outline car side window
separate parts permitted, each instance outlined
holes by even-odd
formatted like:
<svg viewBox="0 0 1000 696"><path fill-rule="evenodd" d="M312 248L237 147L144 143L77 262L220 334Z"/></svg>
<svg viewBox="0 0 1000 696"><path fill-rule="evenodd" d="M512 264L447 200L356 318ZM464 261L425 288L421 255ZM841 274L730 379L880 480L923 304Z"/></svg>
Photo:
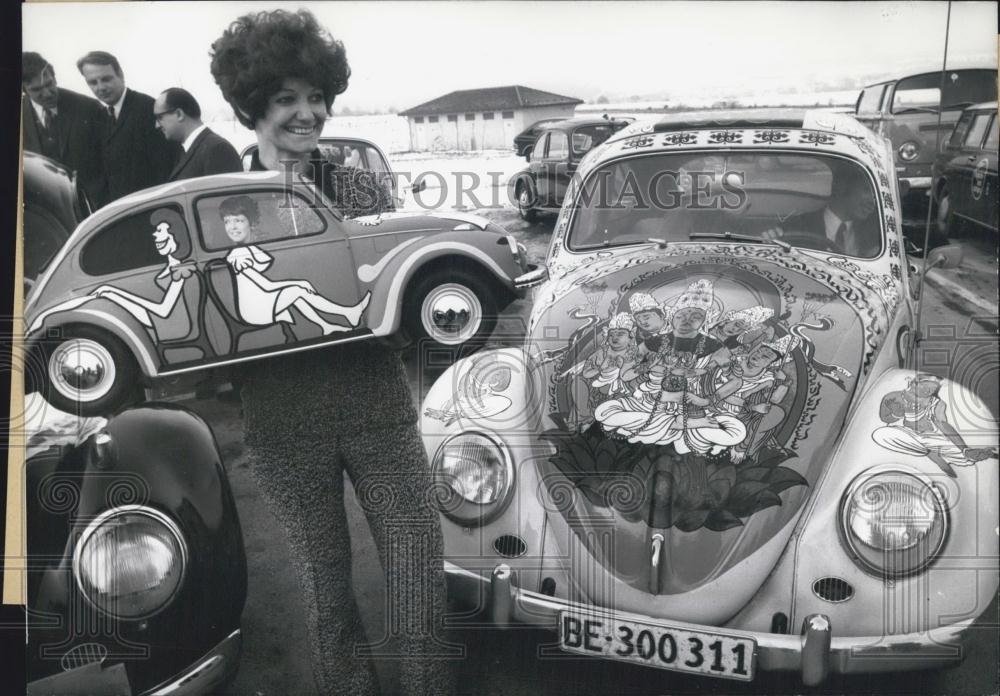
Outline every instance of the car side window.
<svg viewBox="0 0 1000 696"><path fill-rule="evenodd" d="M85 243L80 254L80 266L84 273L93 276L99 276L151 267L162 267L165 259L159 252L151 235L154 229L150 219L152 213L164 210L172 210L180 221L184 221L184 215L179 205L160 205L134 214L115 222L96 233ZM175 237L183 233L179 230L173 230Z"/></svg>
<svg viewBox="0 0 1000 696"><path fill-rule="evenodd" d="M291 238L304 237L319 234L327 228L323 218L304 196L297 193L278 190L264 190L202 197L196 203L197 220L201 239L206 249L216 251L244 245L266 243Z"/></svg>
<svg viewBox="0 0 1000 696"><path fill-rule="evenodd" d="M993 150L998 150L998 119L995 113L984 145L984 149Z"/></svg>
<svg viewBox="0 0 1000 696"><path fill-rule="evenodd" d="M531 154L531 161L538 161L544 157L546 143L550 135L546 133L541 136L537 139Z"/></svg>
<svg viewBox="0 0 1000 696"><path fill-rule="evenodd" d="M878 111L884 93L887 85L882 84L869 87L863 90L859 98L856 113L869 113Z"/></svg>
<svg viewBox="0 0 1000 696"><path fill-rule="evenodd" d="M963 113L949 139L948 143L948 147L953 148L960 148L972 122L973 117L973 113L968 111Z"/></svg>
<svg viewBox="0 0 1000 696"><path fill-rule="evenodd" d="M381 174L390 172L388 166L379 151L372 147L368 146L365 150L370 169L374 172Z"/></svg>
<svg viewBox="0 0 1000 696"><path fill-rule="evenodd" d="M550 133L550 139L548 151L546 159L565 159L568 154L568 138L566 134L560 131L555 131Z"/></svg>
<svg viewBox="0 0 1000 696"><path fill-rule="evenodd" d="M992 114L988 113L978 113L974 118L964 141L964 147L967 149L978 149L982 146L983 139L988 127Z"/></svg>

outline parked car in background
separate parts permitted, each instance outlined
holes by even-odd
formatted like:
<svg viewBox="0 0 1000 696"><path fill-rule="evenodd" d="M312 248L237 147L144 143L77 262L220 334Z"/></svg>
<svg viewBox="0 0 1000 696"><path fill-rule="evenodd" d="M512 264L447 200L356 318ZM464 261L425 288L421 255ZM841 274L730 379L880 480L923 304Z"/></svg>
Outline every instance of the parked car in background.
<svg viewBox="0 0 1000 696"><path fill-rule="evenodd" d="M560 118L549 118L540 120L535 122L519 133L514 137L513 144L515 150L518 156L526 156L531 150L539 134L544 126L564 119Z"/></svg>
<svg viewBox="0 0 1000 696"><path fill-rule="evenodd" d="M558 212L573 174L587 152L629 124L631 120L618 120L605 117L580 117L547 123L542 125L531 149L527 154L529 165L508 180L508 190L512 200L516 201L520 216L527 221L534 221L539 212Z"/></svg>
<svg viewBox="0 0 1000 696"><path fill-rule="evenodd" d="M246 559L240 524L217 444L207 424L193 412L160 403L126 410L111 418L84 418L58 411L34 394L26 397L26 440L27 603L28 609L27 662L28 694L215 694L237 671L241 647L240 619L247 591Z"/></svg>
<svg viewBox="0 0 1000 696"><path fill-rule="evenodd" d="M909 189L905 197L907 206L913 205L915 210L926 203L931 186L932 166L940 147L947 139L963 110L970 105L997 100L997 68L950 70L924 73L887 80L864 87L858 98L855 110L858 120L867 125L877 134L889 139L893 145L896 173Z"/></svg>
<svg viewBox="0 0 1000 696"><path fill-rule="evenodd" d="M405 191L401 190L400 183L393 175L393 171L385 154L378 145L371 141L360 138L320 137L319 148L326 158L339 164L358 168L373 172L390 192L396 208L402 208L405 202ZM249 171L253 155L258 150L258 145L254 143L244 148L241 154L244 170ZM422 181L409 184L401 189L408 189L413 193L419 192L426 183Z"/></svg>
<svg viewBox="0 0 1000 696"><path fill-rule="evenodd" d="M808 111L681 113L624 129L591 151L578 170L555 226L545 265L517 280L519 285L538 283L523 345L478 353L454 364L435 382L424 401L421 430L439 491L449 592L502 626L515 621L553 629L563 650L670 670L749 682L765 671L791 671L810 686L832 674L936 668L962 659L961 634L990 605L999 583L997 423L981 400L962 385L913 370L914 290L921 277L904 255L892 147L848 115ZM826 220L850 202L851 236L828 236ZM931 252L926 264L955 267L962 250L948 246Z"/></svg>
<svg viewBox="0 0 1000 696"><path fill-rule="evenodd" d="M210 176L170 183L131 194L99 210L79 226L41 276L25 306L28 348L44 368L31 385L62 410L101 416L131 399L146 380L349 341L391 336L402 328L413 338L426 338L449 351L482 344L490 335L498 313L519 295L512 281L526 269L524 251L502 228L482 218L462 213L423 214L397 213L345 219L304 176L289 186L285 173L271 171Z"/></svg>
<svg viewBox="0 0 1000 696"><path fill-rule="evenodd" d="M935 163L933 195L936 206L937 233L941 241L947 240L960 224L967 222L998 232L998 132L997 101L969 106L962 114Z"/></svg>
<svg viewBox="0 0 1000 696"><path fill-rule="evenodd" d="M91 205L82 188L77 185L75 174L57 162L41 155L25 151L23 162L23 271L27 295L37 278L46 268L81 220L91 213Z"/></svg>

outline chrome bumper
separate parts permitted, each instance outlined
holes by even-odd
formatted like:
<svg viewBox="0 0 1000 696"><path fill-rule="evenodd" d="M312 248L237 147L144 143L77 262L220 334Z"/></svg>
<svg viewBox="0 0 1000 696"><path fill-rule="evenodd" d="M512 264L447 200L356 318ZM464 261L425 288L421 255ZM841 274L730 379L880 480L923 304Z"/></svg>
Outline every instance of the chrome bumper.
<svg viewBox="0 0 1000 696"><path fill-rule="evenodd" d="M971 620L921 633L867 637L834 637L831 622L824 614L813 614L804 619L801 635L792 635L747 631L725 627L725 634L755 640L757 647L757 668L766 671L794 671L799 673L805 686L821 684L831 674L888 672L940 667L956 663L962 659L961 633L971 625ZM564 610L593 611L595 607L517 588L515 573L505 564L496 565L489 580L446 561L445 566L450 591L463 596L482 596L487 598L488 615L495 625L502 627L517 623L557 630L559 613ZM677 629L712 633L720 628L675 621L668 622ZM660 619L617 610L616 617L632 621L662 623Z"/></svg>
<svg viewBox="0 0 1000 696"><path fill-rule="evenodd" d="M921 176L917 177L900 177L900 181L908 181L911 191L915 189L930 189L932 182L932 177L928 176Z"/></svg>
<svg viewBox="0 0 1000 696"><path fill-rule="evenodd" d="M236 629L199 660L184 671L146 693L142 696L193 696L212 693L221 687L237 669L242 645L241 631ZM27 686L27 693L32 696L87 693L93 696L120 696L133 693L123 664L119 663L106 667L101 663L96 662L31 682Z"/></svg>

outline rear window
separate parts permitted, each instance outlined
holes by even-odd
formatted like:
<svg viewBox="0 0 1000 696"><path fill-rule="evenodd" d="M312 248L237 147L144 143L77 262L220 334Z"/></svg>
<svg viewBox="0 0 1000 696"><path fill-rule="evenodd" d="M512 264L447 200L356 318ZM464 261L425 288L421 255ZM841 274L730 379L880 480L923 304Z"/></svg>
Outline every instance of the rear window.
<svg viewBox="0 0 1000 696"><path fill-rule="evenodd" d="M190 254L191 249L190 238L180 206L168 205L148 209L121 219L95 233L85 244L80 255L80 266L86 275L99 276L151 267L162 266L166 263L166 255L161 253L163 244L153 236L161 220L168 220L167 229L178 249L172 254L178 260L182 260Z"/></svg>
<svg viewBox="0 0 1000 696"><path fill-rule="evenodd" d="M601 144L611 136L615 130L612 125L602 125L586 126L578 128L572 135L572 148L574 155L580 155L584 154L597 145Z"/></svg>

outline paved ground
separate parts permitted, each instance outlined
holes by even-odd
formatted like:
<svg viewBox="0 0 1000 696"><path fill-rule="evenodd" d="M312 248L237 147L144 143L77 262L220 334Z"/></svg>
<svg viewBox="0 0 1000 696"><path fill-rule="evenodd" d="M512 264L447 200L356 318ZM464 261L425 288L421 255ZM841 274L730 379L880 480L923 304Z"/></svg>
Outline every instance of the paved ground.
<svg viewBox="0 0 1000 696"><path fill-rule="evenodd" d="M793 679L763 677L752 685L686 678L668 672L569 657L539 658L539 653L552 636L547 632L522 628L508 631L475 629L456 631L452 638L466 646L467 658L459 662L461 694L588 694L803 693L944 693L977 694L997 693L997 637L1000 614L996 597L974 635L966 661L956 670L836 680L817 690L802 690ZM301 609L283 535L248 475L238 404L214 399L184 402L210 419L219 439L239 507L248 554L250 580L249 597L243 617L245 644L242 666L230 693L256 695L314 694ZM975 389L995 413L999 412L997 393L996 321L997 267L995 239L975 235L963 241L970 249L966 261L959 269L933 272L925 308L925 328L933 338L924 344L920 365L931 371L956 378ZM371 639L380 633L383 580L372 542L356 502L349 496L348 505L355 552L354 582ZM521 239L535 259L544 256L551 230L552 219L529 225L514 218L509 210L492 213ZM412 354L408 362L416 400L430 384L428 377L419 378ZM391 663L379 667L388 694L397 691L397 672ZM527 311L527 302L518 302L507 311L512 324Z"/></svg>

